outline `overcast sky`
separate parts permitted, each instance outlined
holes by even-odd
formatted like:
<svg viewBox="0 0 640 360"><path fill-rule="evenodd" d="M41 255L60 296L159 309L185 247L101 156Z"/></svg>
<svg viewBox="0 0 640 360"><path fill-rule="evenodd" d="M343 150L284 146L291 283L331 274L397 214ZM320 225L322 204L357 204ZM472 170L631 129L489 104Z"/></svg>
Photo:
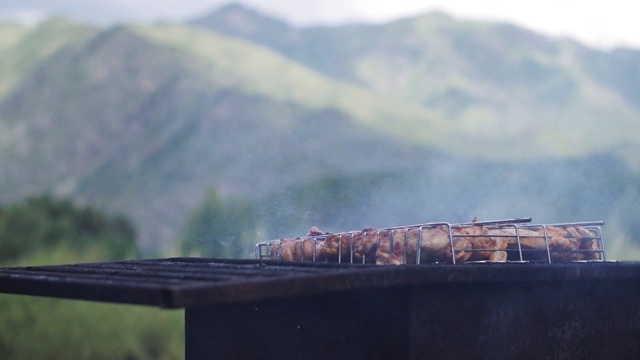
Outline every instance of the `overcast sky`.
<svg viewBox="0 0 640 360"><path fill-rule="evenodd" d="M633 0L584 1L572 0L541 0L529 1L497 0L448 0L444 1L414 0L329 0L317 1L291 0L244 0L239 2L297 25L336 24L355 21L362 22L379 22L423 13L434 10L444 11L460 18L510 22L548 35L571 37L592 46L604 48L623 46L640 48L640 3ZM89 21L106 22L123 22L163 20L181 20L201 15L213 10L229 2L222 0L0 0L0 18L17 17L27 21L32 21L50 13L58 13Z"/></svg>

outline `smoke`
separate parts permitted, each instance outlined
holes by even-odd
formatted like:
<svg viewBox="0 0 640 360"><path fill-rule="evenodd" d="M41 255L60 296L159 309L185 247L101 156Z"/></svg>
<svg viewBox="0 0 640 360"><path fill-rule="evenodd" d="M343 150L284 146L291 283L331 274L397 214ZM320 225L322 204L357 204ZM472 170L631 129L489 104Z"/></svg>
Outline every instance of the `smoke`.
<svg viewBox="0 0 640 360"><path fill-rule="evenodd" d="M273 195L263 202L262 215L267 225L267 235L271 238L303 236L314 225L324 231L335 232L363 229L369 227L380 228L434 222L470 222L475 216L485 221L526 217L532 217L534 223L556 223L604 220L611 225L611 234L629 233L629 229L619 228L633 226L634 222L620 219L634 211L625 211L637 197L630 200L629 184L638 184L636 176L628 170L623 163L613 156L600 155L582 159L545 161L509 164L467 160L457 160L443 156L434 156L411 172L399 173L383 173L324 179L311 184L299 185ZM606 242L609 228L603 227ZM619 237L613 235L611 241L620 241Z"/></svg>

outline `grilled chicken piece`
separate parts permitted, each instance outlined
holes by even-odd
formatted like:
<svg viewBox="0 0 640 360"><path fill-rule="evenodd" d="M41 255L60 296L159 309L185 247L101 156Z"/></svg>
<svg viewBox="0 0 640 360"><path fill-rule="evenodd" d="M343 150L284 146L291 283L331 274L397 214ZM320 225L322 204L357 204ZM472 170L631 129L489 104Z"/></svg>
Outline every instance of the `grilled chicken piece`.
<svg viewBox="0 0 640 360"><path fill-rule="evenodd" d="M375 263L376 258L375 258L378 241L378 234L379 232L372 228L367 228L359 232L355 233L353 238L354 248L354 261L358 263Z"/></svg>
<svg viewBox="0 0 640 360"><path fill-rule="evenodd" d="M462 263L466 261L470 258L473 253L471 250L474 248L471 242L469 242L467 238L454 238L453 243L454 241L454 250L456 263ZM451 248L450 246L445 249L445 262L452 262L451 252Z"/></svg>
<svg viewBox="0 0 640 360"><path fill-rule="evenodd" d="M518 232L520 244L523 254L524 260L543 260L550 256L552 261L559 262L586 259L599 259L599 248L596 240L588 239L582 240L584 236L593 237L593 234L587 229L580 227L568 227L546 226L546 233L545 227L525 228L520 228ZM515 227L489 229L487 234L495 236L509 236L502 238L507 240L508 245L508 249L517 250L518 246ZM593 251L580 253L579 248ZM547 245L548 243L549 254L547 254Z"/></svg>
<svg viewBox="0 0 640 360"><path fill-rule="evenodd" d="M416 263L418 244L420 249L420 263L447 262L452 262L451 241L449 237L448 229L443 226L438 227L405 228L390 230L384 230L380 231L380 246L376 254L376 264L403 264L407 263L412 264ZM472 246L467 238L454 238L453 242L454 244L456 262L463 262L468 260L472 253Z"/></svg>
<svg viewBox="0 0 640 360"><path fill-rule="evenodd" d="M294 255L295 251L296 239L280 239L278 245L272 247L272 253L275 249L277 255L276 259L279 259L285 261L296 261Z"/></svg>
<svg viewBox="0 0 640 360"><path fill-rule="evenodd" d="M451 260L451 252L446 252L447 248L451 248L451 243L447 227L422 227L420 228L412 228L399 230L398 234L402 234L408 239L408 257L409 263L415 263L417 256L417 249L420 248L420 263L442 262Z"/></svg>
<svg viewBox="0 0 640 360"><path fill-rule="evenodd" d="M594 236L596 235L589 230L581 227L576 227L576 230L582 235L581 242L579 249L580 250L577 255L577 260L595 260L600 259L600 252L601 250L598 241Z"/></svg>
<svg viewBox="0 0 640 360"><path fill-rule="evenodd" d="M399 230L379 230L380 244L376 253L376 264L381 265L393 265L406 264L407 261L406 257L408 250L404 245L408 245L408 241L406 241L405 234Z"/></svg>
<svg viewBox="0 0 640 360"><path fill-rule="evenodd" d="M316 239L296 239L294 249L294 257L295 261L325 261L325 241Z"/></svg>
<svg viewBox="0 0 640 360"><path fill-rule="evenodd" d="M325 233L319 230L317 227L313 226L309 231L306 236L308 237L312 237L324 235L326 235L329 233Z"/></svg>
<svg viewBox="0 0 640 360"><path fill-rule="evenodd" d="M339 257L342 259L348 259L350 255L350 240L351 236L348 234L331 234L326 238L325 243L325 253L328 260L333 262L337 262Z"/></svg>
<svg viewBox="0 0 640 360"><path fill-rule="evenodd" d="M462 235L470 235L469 237L465 237L468 242L472 244L473 252L468 260L475 261L488 260L494 262L507 260L507 254L506 250L509 242L507 238L483 236L481 235L486 235L490 232L485 228L480 226L461 227L457 232Z"/></svg>

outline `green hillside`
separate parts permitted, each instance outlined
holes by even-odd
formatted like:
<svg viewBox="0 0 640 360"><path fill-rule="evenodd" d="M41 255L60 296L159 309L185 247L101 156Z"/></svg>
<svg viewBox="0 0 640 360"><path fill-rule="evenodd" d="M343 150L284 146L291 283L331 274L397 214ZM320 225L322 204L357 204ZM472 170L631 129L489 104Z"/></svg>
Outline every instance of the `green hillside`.
<svg viewBox="0 0 640 360"><path fill-rule="evenodd" d="M0 100L18 82L44 60L56 52L66 48L77 46L93 34L96 30L91 27L71 22L62 18L52 18L34 29L28 29L22 26L8 24L0 25L0 79Z"/></svg>
<svg viewBox="0 0 640 360"><path fill-rule="evenodd" d="M615 151L637 167L640 163L634 154L639 150L640 126L637 97L640 92L640 51L622 50L609 53L590 49L569 40L551 39L512 25L459 20L442 13L433 13L377 25L353 25L297 29L238 5L232 5L195 20L191 24L259 43L332 77L359 84L375 92L389 97L405 99L432 111L454 128L454 133L462 140L447 149L462 155L471 155L500 160L508 157L513 160L582 156L605 151Z"/></svg>
<svg viewBox="0 0 640 360"><path fill-rule="evenodd" d="M177 25L163 25L165 26L143 27L137 29L140 33L158 43L167 45L195 56L207 70L204 75L213 80L224 78L232 86L244 92L270 97L278 101L295 103L313 109L335 108L371 128L399 139L422 145L444 145L445 138L452 132L443 119L427 109L397 98L380 96L347 82L330 79L282 56L249 43L239 41L201 30ZM390 120L395 120L394 126L390 126Z"/></svg>
<svg viewBox="0 0 640 360"><path fill-rule="evenodd" d="M371 101L371 107L390 112L394 107L380 98L347 84L332 81L268 51L246 43L226 39L207 32L172 26L118 27L99 31L78 46L64 48L46 58L15 87L0 105L0 116L4 130L0 150L1 183L6 190L1 196L6 201L37 191L49 190L59 195L71 196L130 215L139 226L143 249L170 248L184 222L186 213L197 204L212 185L221 188L224 196L236 194L257 198L281 186L330 172L353 174L384 166L394 169L408 168L425 156L427 150L406 145L368 124L377 120L358 115L357 107L345 101L351 93ZM294 68L292 76L273 77L273 71ZM276 67L260 75L260 63L256 57ZM182 36L192 36L190 48L175 46L183 40ZM325 97L316 102L302 98L303 94ZM305 85L306 80L318 84L318 89ZM267 90L272 84L274 89L273 95Z"/></svg>
<svg viewBox="0 0 640 360"><path fill-rule="evenodd" d="M27 28L23 25L12 23L5 23L0 25L0 53L13 46L20 41L23 35L27 32Z"/></svg>

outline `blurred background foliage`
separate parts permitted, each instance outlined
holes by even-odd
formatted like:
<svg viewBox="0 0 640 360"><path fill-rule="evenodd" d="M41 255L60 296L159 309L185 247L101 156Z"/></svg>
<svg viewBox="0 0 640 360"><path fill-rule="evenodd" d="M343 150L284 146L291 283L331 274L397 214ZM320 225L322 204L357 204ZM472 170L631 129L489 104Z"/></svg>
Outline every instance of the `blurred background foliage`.
<svg viewBox="0 0 640 360"><path fill-rule="evenodd" d="M134 225L122 215L110 216L88 207L81 207L75 206L70 199L58 199L45 195L46 196L30 197L23 202L10 205L0 210L0 262L15 261L23 257L31 255L36 251L45 252L52 251L57 248L63 247L80 252L89 252L88 248L99 246L103 249L105 259L119 259L137 257L138 252Z"/></svg>
<svg viewBox="0 0 640 360"><path fill-rule="evenodd" d="M7 359L179 359L184 358L184 311L166 311L145 307L0 294L0 358ZM123 215L114 215L85 206L78 206L69 199L61 199L46 195L32 197L0 208L0 266L27 266L89 262L130 259L140 256L136 244L135 226Z"/></svg>
<svg viewBox="0 0 640 360"><path fill-rule="evenodd" d="M239 198L223 200L215 190L211 190L206 197L201 206L196 209L190 217L182 239L180 242L182 254L190 256L234 258L249 258L253 255L252 251L254 242L260 237L258 215L255 208L247 201Z"/></svg>

